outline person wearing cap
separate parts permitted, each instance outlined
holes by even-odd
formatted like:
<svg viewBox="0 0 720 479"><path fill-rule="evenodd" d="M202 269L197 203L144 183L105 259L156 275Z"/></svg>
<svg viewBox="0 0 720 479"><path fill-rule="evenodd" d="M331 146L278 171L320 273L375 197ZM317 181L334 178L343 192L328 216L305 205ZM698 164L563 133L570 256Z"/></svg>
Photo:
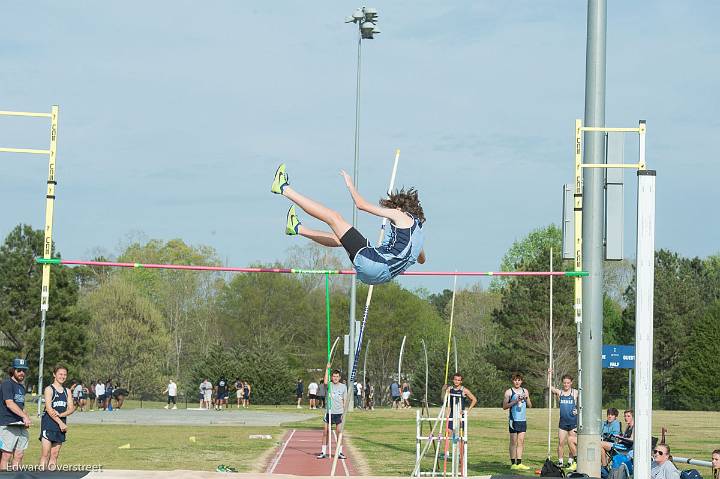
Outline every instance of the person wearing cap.
<svg viewBox="0 0 720 479"><path fill-rule="evenodd" d="M28 429L31 424L30 416L24 411L25 399L25 389L24 382L28 369L27 360L16 358L12 362L8 372L9 377L0 384L0 471L7 471L12 461L12 468L17 469L21 466L24 453L28 445Z"/></svg>

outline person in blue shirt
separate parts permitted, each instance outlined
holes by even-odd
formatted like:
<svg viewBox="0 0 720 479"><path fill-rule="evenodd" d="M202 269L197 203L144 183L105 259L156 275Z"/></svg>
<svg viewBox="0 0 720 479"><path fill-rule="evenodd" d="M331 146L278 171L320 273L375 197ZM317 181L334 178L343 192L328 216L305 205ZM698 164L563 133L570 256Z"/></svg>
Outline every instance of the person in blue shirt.
<svg viewBox="0 0 720 479"><path fill-rule="evenodd" d="M0 471L7 471L10 466L16 470L22 465L24 453L27 448L29 435L27 430L31 425L30 416L24 411L25 399L25 387L23 383L28 371L27 360L16 357L12 362L8 372L9 377L0 384Z"/></svg>
<svg viewBox="0 0 720 479"><path fill-rule="evenodd" d="M568 446L568 468L571 472L576 470L577 466L576 462L577 450L577 419L578 391L572 387L573 383L573 377L568 374L562 375L562 390L552 386L552 369L548 369L548 381L551 393L557 396L559 402L560 416L558 434L558 467L564 468L564 449L566 442Z"/></svg>
<svg viewBox="0 0 720 479"><path fill-rule="evenodd" d="M615 435L621 435L621 425L618 419L619 411L615 408L609 408L606 413L607 419L603 422L602 429L602 436L603 438Z"/></svg>
<svg viewBox="0 0 720 479"><path fill-rule="evenodd" d="M356 270L357 279L368 285L373 285L388 282L417 262L423 264L426 260L423 248L425 218L416 189L400 190L393 193L388 198L380 200L379 206L367 201L357 192L349 175L341 169L341 174L356 206L360 210L390 220L389 227L385 228L385 235L381 245L374 248L366 238L337 212L313 200L302 195L290 186L285 164L281 164L277 169L270 191L284 196L302 208L305 212L328 225L333 232L314 230L302 225L296 214L294 205L290 207L287 216L286 234L304 236L324 246L333 247L344 247Z"/></svg>
<svg viewBox="0 0 720 479"><path fill-rule="evenodd" d="M393 409L397 408L398 410L400 407L400 401L401 397L400 392L400 387L397 381L394 379L390 386L390 394L392 399L392 403L391 408Z"/></svg>
<svg viewBox="0 0 720 479"><path fill-rule="evenodd" d="M39 438L41 442L41 450L40 465L43 470L55 470L60 450L66 439L66 433L67 429L66 418L75 411L74 403L71 399L71 391L63 385L67 377L67 367L58 364L53 370L53 382L44 389L45 410L41 420L41 433Z"/></svg>
<svg viewBox="0 0 720 479"><path fill-rule="evenodd" d="M525 471L531 469L526 465L522 463L522 457L524 449L524 444L527 427L526 410L532 406L529 391L523 387L523 375L517 372L512 375L512 387L505 391L503 402L503 410L509 410L509 423L510 445L509 450L511 462L511 470L518 470Z"/></svg>

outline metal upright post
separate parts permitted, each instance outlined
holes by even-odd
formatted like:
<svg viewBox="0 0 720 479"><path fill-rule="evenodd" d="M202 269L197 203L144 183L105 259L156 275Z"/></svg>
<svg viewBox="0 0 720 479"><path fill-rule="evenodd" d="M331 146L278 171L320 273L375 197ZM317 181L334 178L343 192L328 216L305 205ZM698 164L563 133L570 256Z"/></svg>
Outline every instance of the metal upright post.
<svg viewBox="0 0 720 479"><path fill-rule="evenodd" d="M583 221L581 226L583 234L583 267L591 274L582 281L583 319L581 331L582 396L580 404L580 416L578 436L578 471L588 474L592 477L600 477L600 436L601 428L602 374L601 353L602 349L604 248L603 242L604 220L604 172L590 167L583 172ZM605 0L588 0L586 65L585 115L584 124L589 127L603 127L605 123L605 106L607 5ZM605 163L605 135L601 132L585 132L584 164Z"/></svg>
<svg viewBox="0 0 720 479"><path fill-rule="evenodd" d="M358 32L357 63L356 94L355 123L355 135L353 171L353 180L355 188L358 189L359 155L359 132L360 110L361 67L361 55L362 35ZM351 279L350 307L349 320L349 343L348 366L348 375L352 371L354 363L356 343L355 332L356 310L357 284L356 276L354 274ZM357 227L357 207L353 202L352 215L352 223L353 227ZM348 411L353 411L354 407L352 400L348 406Z"/></svg>

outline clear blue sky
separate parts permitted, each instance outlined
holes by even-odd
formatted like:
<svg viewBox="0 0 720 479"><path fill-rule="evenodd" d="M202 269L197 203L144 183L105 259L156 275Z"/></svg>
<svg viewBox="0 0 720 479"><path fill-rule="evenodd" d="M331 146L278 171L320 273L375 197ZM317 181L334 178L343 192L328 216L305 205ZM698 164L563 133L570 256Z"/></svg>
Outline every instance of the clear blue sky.
<svg viewBox="0 0 720 479"><path fill-rule="evenodd" d="M361 4L334 1L96 2L6 2L0 36L0 110L48 111L52 103L61 105L54 240L65 258L86 258L101 250L113 255L128 237L175 238L212 246L233 266L284 259L288 246L307 240L282 235L288 202L268 193L276 164L286 161L294 187L350 216L352 205L337 170L352 169L357 30L342 20ZM370 199L380 198L388 182L394 149L402 149L398 183L419 188L427 218L427 270L496 270L508 246L534 228L560 221L561 185L572 181L573 119L583 116L585 59L586 1L444 2L381 0L368 5L379 9L381 35L363 44L360 191ZM608 1L607 125L634 126L640 118L648 121L648 165L657 170L657 246L700 257L718 252L717 183L718 78L720 74L720 3L713 1ZM43 228L47 157L0 154L0 236L22 221ZM47 121L0 117L0 146L45 148L47 144ZM438 290L451 285L450 279L403 279L403 284ZM374 239L379 220L361 215L358 228ZM634 175L628 172L628 228L634 215ZM626 255L634 256L633 236L628 230ZM627 142L626 159L636 154L635 140Z"/></svg>

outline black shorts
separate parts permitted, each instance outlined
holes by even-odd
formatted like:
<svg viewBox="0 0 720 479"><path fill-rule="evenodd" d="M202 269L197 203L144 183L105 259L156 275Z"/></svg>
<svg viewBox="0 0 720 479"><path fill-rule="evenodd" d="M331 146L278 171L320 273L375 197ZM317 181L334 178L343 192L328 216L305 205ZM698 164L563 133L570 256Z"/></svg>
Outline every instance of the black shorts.
<svg viewBox="0 0 720 479"><path fill-rule="evenodd" d="M343 418L343 414L330 414L331 418L331 423L337 425L342 423ZM328 421L328 414L326 413L323 420L326 424Z"/></svg>
<svg viewBox="0 0 720 479"><path fill-rule="evenodd" d="M62 432L58 430L42 430L39 438L40 440L45 439L52 443L62 443L66 441L66 433Z"/></svg>
<svg viewBox="0 0 720 479"><path fill-rule="evenodd" d="M169 404L171 404L169 403L176 404L176 396L172 396L168 395L167 399L167 403Z"/></svg>
<svg viewBox="0 0 720 479"><path fill-rule="evenodd" d="M401 397L399 396L392 396L392 400L395 402L400 401Z"/></svg>
<svg viewBox="0 0 720 479"><path fill-rule="evenodd" d="M509 423L509 434L523 433L527 431L527 422L525 421L516 421L510 420Z"/></svg>
<svg viewBox="0 0 720 479"><path fill-rule="evenodd" d="M308 396L310 400L314 400L318 398L317 397L315 394L309 394Z"/></svg>
<svg viewBox="0 0 720 479"><path fill-rule="evenodd" d="M296 399L302 399L303 397L303 393L296 393Z"/></svg>
<svg viewBox="0 0 720 479"><path fill-rule="evenodd" d="M352 227L339 239L342 245L348 254L349 257L352 263L355 257L360 250L369 246L369 242L356 228Z"/></svg>
<svg viewBox="0 0 720 479"><path fill-rule="evenodd" d="M577 429L577 424L566 424L560 423L559 425L559 429L564 430L569 432Z"/></svg>

